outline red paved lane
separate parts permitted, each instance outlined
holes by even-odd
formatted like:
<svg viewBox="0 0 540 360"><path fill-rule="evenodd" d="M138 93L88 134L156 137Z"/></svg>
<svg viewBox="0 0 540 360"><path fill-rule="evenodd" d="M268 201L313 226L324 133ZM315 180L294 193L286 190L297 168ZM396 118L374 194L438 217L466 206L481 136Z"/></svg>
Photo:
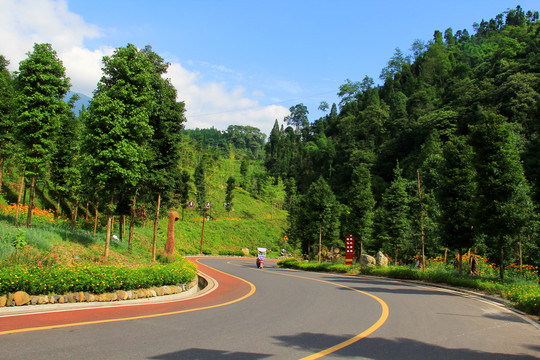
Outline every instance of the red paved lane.
<svg viewBox="0 0 540 360"><path fill-rule="evenodd" d="M185 312L203 308L219 306L239 299L251 293L254 289L252 284L230 275L223 273L205 265L197 262L198 270L211 277L218 283L217 288L207 294L198 297L181 299L176 301L152 303L135 304L111 303L110 307L85 308L62 311L60 306L60 311L2 316L0 311L0 333L12 331L32 331L42 327L49 328L57 326L65 326L71 324L75 326L86 323L105 322L132 318L158 316L162 314ZM191 262L195 262L200 258L189 258ZM40 311L38 306L35 311Z"/></svg>

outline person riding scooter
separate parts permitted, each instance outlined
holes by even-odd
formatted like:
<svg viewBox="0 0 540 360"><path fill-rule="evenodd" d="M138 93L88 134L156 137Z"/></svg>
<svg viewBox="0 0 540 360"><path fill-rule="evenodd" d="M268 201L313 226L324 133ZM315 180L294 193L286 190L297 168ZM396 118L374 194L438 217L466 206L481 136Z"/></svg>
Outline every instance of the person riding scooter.
<svg viewBox="0 0 540 360"><path fill-rule="evenodd" d="M258 252L258 256L256 260L257 268L263 268L265 256L266 256L266 248L257 248Z"/></svg>

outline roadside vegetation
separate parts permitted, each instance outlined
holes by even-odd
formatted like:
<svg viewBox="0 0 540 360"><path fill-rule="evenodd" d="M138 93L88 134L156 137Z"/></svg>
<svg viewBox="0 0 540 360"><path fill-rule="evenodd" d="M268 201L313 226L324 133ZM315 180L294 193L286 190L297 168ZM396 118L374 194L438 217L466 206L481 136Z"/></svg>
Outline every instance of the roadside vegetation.
<svg viewBox="0 0 540 360"><path fill-rule="evenodd" d="M507 277L504 283L498 279L498 270L497 265L477 256L477 268L475 274L460 275L457 266L457 256L454 262L446 261L440 257L427 259L425 271L418 269L413 265L406 265L398 266L392 265L387 267L375 266L345 265L343 259L335 263L323 263L303 261L292 258L278 261L278 266L309 271L344 273L354 275L364 275L384 277L405 280L414 280L437 284L443 284L459 288L477 290L485 294L499 296L504 300L517 309L532 315L540 316L540 288L538 284L538 267L529 265L521 266L517 264L510 264L507 268ZM469 256L463 256L463 267L466 268L469 261Z"/></svg>

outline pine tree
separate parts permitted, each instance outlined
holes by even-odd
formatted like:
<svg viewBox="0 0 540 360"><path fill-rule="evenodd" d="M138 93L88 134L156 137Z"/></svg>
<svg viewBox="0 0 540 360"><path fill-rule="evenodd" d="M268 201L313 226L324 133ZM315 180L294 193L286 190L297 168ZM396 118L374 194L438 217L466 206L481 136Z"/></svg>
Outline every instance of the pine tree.
<svg viewBox="0 0 540 360"><path fill-rule="evenodd" d="M410 211L409 206L410 201L407 191L407 181L402 176L402 171L398 163L394 170L394 179L382 196L381 208L379 214L379 221L382 226L382 231L377 235L388 251L393 251L395 256L394 260L397 265L399 254L409 246L410 221L408 215Z"/></svg>
<svg viewBox="0 0 540 360"><path fill-rule="evenodd" d="M499 255L497 261L500 272L500 280L504 281L505 251L509 237L517 235L525 224L528 214L528 188L517 149L515 135L504 117L488 112L478 124L472 127L471 136L471 142L475 152L474 161L477 175L476 180L478 184L478 203L476 213L479 227L486 236L486 243L493 249L497 249Z"/></svg>
<svg viewBox="0 0 540 360"><path fill-rule="evenodd" d="M476 191L475 173L472 162L473 153L471 148L462 137L454 137L443 147L443 160L439 169L439 185L437 189L437 196L441 210L440 217L440 235L445 246L452 250L458 250L458 269L461 276L462 273L462 252L474 245L474 225L473 212L475 203L474 199Z"/></svg>
<svg viewBox="0 0 540 360"><path fill-rule="evenodd" d="M371 186L371 176L369 170L362 165L354 169L352 177L352 181L349 195L350 203L350 220L348 221L350 228L349 232L358 238L362 251L364 244L369 244L372 235L375 201L373 197Z"/></svg>

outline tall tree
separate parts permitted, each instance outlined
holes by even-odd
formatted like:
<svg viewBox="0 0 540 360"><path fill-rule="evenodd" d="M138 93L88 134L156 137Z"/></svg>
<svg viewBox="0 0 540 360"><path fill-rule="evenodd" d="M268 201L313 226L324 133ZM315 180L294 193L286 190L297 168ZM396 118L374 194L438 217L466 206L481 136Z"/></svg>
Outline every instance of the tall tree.
<svg viewBox="0 0 540 360"><path fill-rule="evenodd" d="M27 226L30 227L34 201L36 177L44 177L57 146L56 139L57 133L60 126L60 119L65 113L67 106L63 99L70 87L70 80L67 76L63 64L50 44L34 44L33 52L27 53L27 58L20 62L18 75L16 79L18 112L17 121L17 134L25 155L25 165L26 173L30 178L30 192L27 221Z"/></svg>
<svg viewBox="0 0 540 360"><path fill-rule="evenodd" d="M153 262L156 256L157 234L161 201L169 202L172 198L172 191L176 186L175 182L179 175L179 165L181 153L181 139L184 119L184 102L176 102L177 92L169 79L163 78L167 70L168 66L160 56L153 51L149 45L141 52L146 56L153 66L150 78L153 99L149 122L153 130L153 134L149 141L151 156L148 165L148 173L145 177L146 183L152 194L157 197L152 252L152 258Z"/></svg>
<svg viewBox="0 0 540 360"><path fill-rule="evenodd" d="M382 227L382 231L376 235L386 246L387 251L393 251L395 256L394 260L397 265L399 255L409 246L410 221L408 217L410 210L409 206L410 200L407 191L407 181L402 175L402 170L398 163L394 170L394 178L392 182L382 195L381 208L379 209L378 220Z"/></svg>
<svg viewBox="0 0 540 360"><path fill-rule="evenodd" d="M153 129L150 123L151 112L155 105L155 99L152 84L154 65L146 55L131 44L125 47L116 49L113 55L103 57L103 76L99 82L89 107L84 144L86 159L85 163L93 186L99 190L100 203L106 204L107 222L106 242L104 256L108 257L111 231L111 224L116 205L123 191L130 190L133 194L146 173L151 149L147 144L153 135Z"/></svg>
<svg viewBox="0 0 540 360"><path fill-rule="evenodd" d="M516 137L505 118L488 112L478 124L472 127L471 141L475 154L475 166L477 174L478 192L478 205L476 214L481 230L486 236L486 242L492 249L497 249L499 254L497 262L500 270L500 280L504 281L505 253L505 248L508 244L508 237L514 236L519 233L528 217L527 185L523 169L516 146Z"/></svg>
<svg viewBox="0 0 540 360"><path fill-rule="evenodd" d="M342 245L343 242L339 240L340 214L340 207L332 190L324 178L321 177L311 185L306 194L299 199L291 213L291 227L290 231L293 237L300 240L303 253L313 255L315 249L321 250L320 241L322 246L332 247Z"/></svg>
<svg viewBox="0 0 540 360"><path fill-rule="evenodd" d="M236 183L234 177L230 176L227 181L226 190L225 203L225 207L228 213L228 217L230 218L230 211L232 210L233 202L233 196L234 198L233 192L236 186L235 185Z"/></svg>
<svg viewBox="0 0 540 360"><path fill-rule="evenodd" d="M371 239L373 228L373 223L375 202L371 187L371 176L369 171L365 166L361 165L353 170L353 173L349 196L350 202L350 214L349 219L350 232L357 237L361 245L361 252L363 249L363 245L368 244Z"/></svg>
<svg viewBox="0 0 540 360"><path fill-rule="evenodd" d="M190 180L191 182L191 176L187 170L182 170L180 177L177 184L177 192L179 197L179 201L182 209L182 222L184 219L184 214L185 210L188 206L189 198L189 194L191 187Z"/></svg>
<svg viewBox="0 0 540 360"><path fill-rule="evenodd" d="M2 186L5 161L15 153L14 125L15 107L15 97L14 82L12 77L7 68L9 61L2 55L0 55L0 190Z"/></svg>
<svg viewBox="0 0 540 360"><path fill-rule="evenodd" d="M195 169L193 177L194 177L194 181L196 192L197 206L202 214L205 207L206 197L206 188L205 165L205 161L203 156Z"/></svg>
<svg viewBox="0 0 540 360"><path fill-rule="evenodd" d="M443 147L443 160L439 169L439 185L437 189L437 196L440 207L440 235L445 246L452 250L458 250L458 269L461 276L462 273L462 252L474 245L474 227L473 212L475 203L474 199L476 192L475 172L473 166L473 154L472 149L462 137L454 137Z"/></svg>
<svg viewBox="0 0 540 360"><path fill-rule="evenodd" d="M53 155L53 160L51 165L50 176L54 186L57 198L57 212L61 199L65 200L70 207L72 223L72 229L75 226L78 206L82 189L80 154L81 141L82 135L82 124L80 120L73 112L74 104L78 99L79 95L74 95L69 102L69 108L66 108L64 114L60 118L60 128L58 132L57 143L62 144Z"/></svg>
<svg viewBox="0 0 540 360"><path fill-rule="evenodd" d="M289 108L290 114L283 119L289 126L294 126L297 134L299 134L308 127L309 123L307 115L310 114L306 106L302 104L298 104Z"/></svg>

